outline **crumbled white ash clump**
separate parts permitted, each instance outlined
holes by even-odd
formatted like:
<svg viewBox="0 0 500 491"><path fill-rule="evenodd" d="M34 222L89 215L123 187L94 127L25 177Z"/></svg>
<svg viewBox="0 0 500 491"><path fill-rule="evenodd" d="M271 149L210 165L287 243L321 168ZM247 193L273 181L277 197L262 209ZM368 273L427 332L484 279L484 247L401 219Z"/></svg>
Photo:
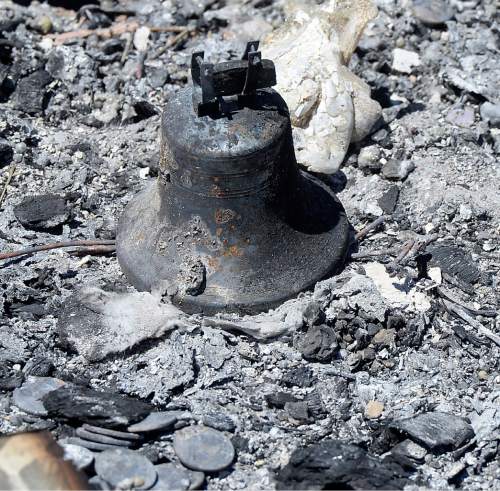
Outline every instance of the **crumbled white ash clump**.
<svg viewBox="0 0 500 491"><path fill-rule="evenodd" d="M293 128L297 159L311 171L332 174L338 170L352 141L359 141L366 137L381 114L381 105L370 98L370 87L346 67L357 45L366 24L377 16L377 10L371 0L344 1L330 0L321 5L303 3L298 0L290 0L287 5L287 22L267 37L262 46L263 55L273 60L276 66L278 80L277 89L289 106Z"/></svg>

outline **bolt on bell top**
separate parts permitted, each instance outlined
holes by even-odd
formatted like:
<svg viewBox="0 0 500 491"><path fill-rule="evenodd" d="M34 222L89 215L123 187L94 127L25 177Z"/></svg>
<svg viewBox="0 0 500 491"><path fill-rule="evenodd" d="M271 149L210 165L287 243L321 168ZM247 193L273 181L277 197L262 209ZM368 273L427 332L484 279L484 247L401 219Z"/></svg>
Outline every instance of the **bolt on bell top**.
<svg viewBox="0 0 500 491"><path fill-rule="evenodd" d="M341 266L347 253L349 227L344 210L332 191L318 179L300 170L295 159L289 114L285 101L270 87L277 82L273 61L261 59L257 41L248 44L242 60L234 60L213 65L204 61L203 53L193 54L191 71L194 86L180 90L164 109L161 126L160 176L127 205L118 226L117 251L119 263L131 283L140 290L160 289L167 292L174 303L187 312L213 313L219 311L254 313L272 307L306 289Z"/></svg>

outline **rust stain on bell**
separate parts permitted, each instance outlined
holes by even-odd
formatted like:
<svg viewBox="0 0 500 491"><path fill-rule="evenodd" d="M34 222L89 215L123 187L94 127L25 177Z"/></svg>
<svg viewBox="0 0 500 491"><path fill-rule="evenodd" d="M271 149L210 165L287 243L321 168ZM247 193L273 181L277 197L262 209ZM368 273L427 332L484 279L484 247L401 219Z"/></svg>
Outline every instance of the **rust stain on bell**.
<svg viewBox="0 0 500 491"><path fill-rule="evenodd" d="M306 289L338 269L344 261L348 245L349 227L343 208L331 190L318 179L300 170L295 159L289 113L286 104L277 92L270 88L277 82L273 61L261 59L257 41L248 44L242 60L234 60L215 65L205 62L203 53L195 53L192 58L192 86L179 91L163 110L161 132L161 172L159 178L134 198L124 211L118 226L117 253L121 267L133 285L140 290L149 290L165 282L173 289L173 301L185 311L211 313L219 311L254 313L272 307ZM204 264L203 286L186 295L182 287L185 264ZM133 237L144 237L142 244L134 243ZM161 239L161 254L157 247Z"/></svg>

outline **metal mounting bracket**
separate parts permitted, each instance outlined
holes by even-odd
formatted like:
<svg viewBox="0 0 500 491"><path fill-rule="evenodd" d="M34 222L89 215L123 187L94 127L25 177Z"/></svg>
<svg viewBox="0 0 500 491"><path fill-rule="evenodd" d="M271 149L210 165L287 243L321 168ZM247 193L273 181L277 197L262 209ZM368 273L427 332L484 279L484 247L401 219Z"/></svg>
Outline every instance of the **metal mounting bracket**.
<svg viewBox="0 0 500 491"><path fill-rule="evenodd" d="M242 101L256 92L256 90L274 86L276 82L276 74L274 64L271 60L262 60L261 53L258 49L260 41L250 41L247 45L241 60L233 60L216 64L207 63L204 59L204 51L192 53L191 64L191 71L193 86L193 107L196 114L200 117L208 115L216 115L222 112L221 102L224 96L238 96Z"/></svg>

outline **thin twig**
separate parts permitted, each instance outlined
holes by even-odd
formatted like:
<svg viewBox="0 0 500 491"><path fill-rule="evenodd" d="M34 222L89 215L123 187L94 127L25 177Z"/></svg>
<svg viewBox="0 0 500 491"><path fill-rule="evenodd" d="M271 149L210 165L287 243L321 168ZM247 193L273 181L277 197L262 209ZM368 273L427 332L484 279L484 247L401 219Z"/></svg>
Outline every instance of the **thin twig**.
<svg viewBox="0 0 500 491"><path fill-rule="evenodd" d="M113 245L97 245L93 246L88 246L80 248L74 251L70 251L71 254L80 255L98 255L110 253L115 252L117 246Z"/></svg>
<svg viewBox="0 0 500 491"><path fill-rule="evenodd" d="M497 313L495 310L482 309L478 310L473 308L469 306L464 302L458 298L450 291L442 286L439 286L435 289L438 295L458 305L473 315L479 315L492 318L496 317Z"/></svg>
<svg viewBox="0 0 500 491"><path fill-rule="evenodd" d="M383 215L367 225L355 235L355 238L358 242L362 240L370 231L375 229L385 221L387 217Z"/></svg>
<svg viewBox="0 0 500 491"><path fill-rule="evenodd" d="M114 36L118 36L127 32L133 32L139 27L139 23L135 21L129 22L119 22L107 28L91 29L80 29L59 34L54 34L46 36L54 41L54 44L59 45L78 39L86 38L93 35L103 38L110 38Z"/></svg>
<svg viewBox="0 0 500 491"><path fill-rule="evenodd" d="M399 249L395 248L383 250L376 250L361 252L352 253L350 257L353 260L361 260L368 259L376 257L385 256L391 256L396 255Z"/></svg>
<svg viewBox="0 0 500 491"><path fill-rule="evenodd" d="M398 255L391 264L395 266L396 265L403 261L404 259L409 253L413 247L415 243L415 239L410 239L404 244L399 254Z"/></svg>
<svg viewBox="0 0 500 491"><path fill-rule="evenodd" d="M181 33L189 29L188 26L167 26L165 27L150 27L151 32L166 32Z"/></svg>
<svg viewBox="0 0 500 491"><path fill-rule="evenodd" d="M16 165L17 164L14 163L10 164L8 172L6 181L4 184L1 195L0 196L0 206L2 204L7 192L7 188L11 181L16 169Z"/></svg>
<svg viewBox="0 0 500 491"><path fill-rule="evenodd" d="M36 246L12 252L0 253L0 260L9 259L44 251L55 249L71 247L89 247L91 248L97 246L115 246L115 240L75 240L65 242L51 243L39 246Z"/></svg>
<svg viewBox="0 0 500 491"><path fill-rule="evenodd" d="M181 40L192 32L193 32L193 29L187 28L184 29L184 30L172 38L170 38L168 42L163 46L159 48L155 54L153 55L151 59L155 59L162 55L165 51L173 47L178 44Z"/></svg>

